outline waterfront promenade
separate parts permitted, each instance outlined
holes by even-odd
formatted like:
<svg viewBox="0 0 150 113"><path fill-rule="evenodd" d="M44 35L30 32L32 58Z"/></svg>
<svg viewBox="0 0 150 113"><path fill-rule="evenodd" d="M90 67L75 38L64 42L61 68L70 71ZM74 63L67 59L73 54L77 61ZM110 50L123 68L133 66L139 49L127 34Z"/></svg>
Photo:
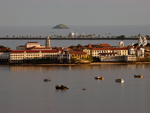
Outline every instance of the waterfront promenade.
<svg viewBox="0 0 150 113"><path fill-rule="evenodd" d="M57 37L55 38L50 38L50 40L137 40L140 38L85 38L87 37L83 38L63 38ZM0 40L43 40L47 39L43 37L39 38L35 37L37 38L31 37L33 38L27 38L23 37L25 38L21 38L7 37L0 37ZM150 38L147 38L147 40L150 40Z"/></svg>

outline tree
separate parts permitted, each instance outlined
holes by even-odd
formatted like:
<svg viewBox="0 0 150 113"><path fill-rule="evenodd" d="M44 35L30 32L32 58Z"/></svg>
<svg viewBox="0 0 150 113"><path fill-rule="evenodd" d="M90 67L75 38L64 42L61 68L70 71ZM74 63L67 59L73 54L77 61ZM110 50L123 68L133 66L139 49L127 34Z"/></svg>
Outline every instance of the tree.
<svg viewBox="0 0 150 113"><path fill-rule="evenodd" d="M148 35L145 36L148 38L150 38L150 36Z"/></svg>
<svg viewBox="0 0 150 113"><path fill-rule="evenodd" d="M79 44L78 43L77 48L79 48L83 45Z"/></svg>
<svg viewBox="0 0 150 113"><path fill-rule="evenodd" d="M125 38L125 35L120 35L122 36L118 36L115 38Z"/></svg>
<svg viewBox="0 0 150 113"><path fill-rule="evenodd" d="M138 37L142 36L140 35L142 34L138 34Z"/></svg>

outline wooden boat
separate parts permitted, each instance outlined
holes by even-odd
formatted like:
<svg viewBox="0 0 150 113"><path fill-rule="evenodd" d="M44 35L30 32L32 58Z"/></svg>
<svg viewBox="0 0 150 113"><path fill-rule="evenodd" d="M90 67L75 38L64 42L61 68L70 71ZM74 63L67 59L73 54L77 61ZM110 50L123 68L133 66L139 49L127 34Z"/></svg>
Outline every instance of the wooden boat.
<svg viewBox="0 0 150 113"><path fill-rule="evenodd" d="M104 77L101 77L98 76L94 77L96 80L104 80Z"/></svg>
<svg viewBox="0 0 150 113"><path fill-rule="evenodd" d="M55 88L58 89L62 90L69 89L69 88L63 85L59 86L60 85L56 85Z"/></svg>
<svg viewBox="0 0 150 113"><path fill-rule="evenodd" d="M140 75L134 75L135 78L144 78L144 76L143 76L139 74Z"/></svg>
<svg viewBox="0 0 150 113"><path fill-rule="evenodd" d="M49 78L45 78L44 81L47 82L52 80Z"/></svg>
<svg viewBox="0 0 150 113"><path fill-rule="evenodd" d="M124 81L121 77L120 79L116 79L116 82L119 82L124 83Z"/></svg>

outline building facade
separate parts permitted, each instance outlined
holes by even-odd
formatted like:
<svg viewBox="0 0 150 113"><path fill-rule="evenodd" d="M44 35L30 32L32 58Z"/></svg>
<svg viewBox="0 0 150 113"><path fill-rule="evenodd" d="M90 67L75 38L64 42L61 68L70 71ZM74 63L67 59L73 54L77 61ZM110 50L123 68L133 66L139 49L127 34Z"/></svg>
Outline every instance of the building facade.
<svg viewBox="0 0 150 113"><path fill-rule="evenodd" d="M93 48L91 51L91 53L92 57L96 57L99 58L99 54L102 53L118 53L116 54L120 56L127 55L128 55L128 49L124 48Z"/></svg>
<svg viewBox="0 0 150 113"><path fill-rule="evenodd" d="M10 60L9 58L10 63L22 63L30 60L37 59L44 59L48 58L53 59L57 59L59 55L61 52L56 50L12 50L10 53Z"/></svg>

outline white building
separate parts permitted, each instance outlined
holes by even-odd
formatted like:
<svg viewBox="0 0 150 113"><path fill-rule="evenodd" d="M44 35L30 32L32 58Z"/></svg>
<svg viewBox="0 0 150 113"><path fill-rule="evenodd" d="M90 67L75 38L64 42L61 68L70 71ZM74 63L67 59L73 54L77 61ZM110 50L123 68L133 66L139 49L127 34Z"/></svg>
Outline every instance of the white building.
<svg viewBox="0 0 150 113"><path fill-rule="evenodd" d="M59 55L61 52L56 50L12 50L10 54L10 63L22 63L28 61L28 60L39 59L46 58L44 59L48 58L53 59L57 59Z"/></svg>
<svg viewBox="0 0 150 113"><path fill-rule="evenodd" d="M99 53L117 53L117 55L122 56L124 55L128 55L128 49L124 48L94 48L90 51L92 51L91 55L93 56L91 57L97 57L98 58L99 57Z"/></svg>
<svg viewBox="0 0 150 113"><path fill-rule="evenodd" d="M74 38L74 34L71 30L71 33L67 36L70 37Z"/></svg>
<svg viewBox="0 0 150 113"><path fill-rule="evenodd" d="M24 45L18 46L17 45L16 50L51 50L51 48L50 39L48 35L45 41L45 46L41 46L39 42L28 42Z"/></svg>
<svg viewBox="0 0 150 113"><path fill-rule="evenodd" d="M144 48L130 48L129 51L129 55L135 55L137 57L144 57Z"/></svg>
<svg viewBox="0 0 150 113"><path fill-rule="evenodd" d="M11 52L0 52L0 62L8 62L9 61L10 53Z"/></svg>

